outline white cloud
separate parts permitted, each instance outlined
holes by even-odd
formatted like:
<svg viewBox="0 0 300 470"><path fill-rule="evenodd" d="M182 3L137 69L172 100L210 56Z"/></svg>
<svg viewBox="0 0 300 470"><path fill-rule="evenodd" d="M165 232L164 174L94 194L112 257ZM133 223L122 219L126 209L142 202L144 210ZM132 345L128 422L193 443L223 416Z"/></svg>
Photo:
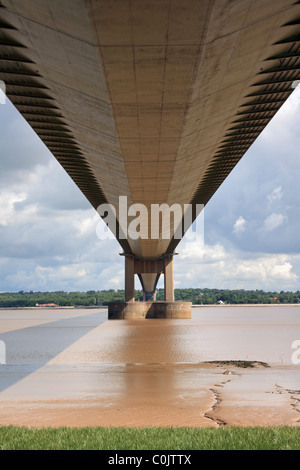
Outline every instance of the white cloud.
<svg viewBox="0 0 300 470"><path fill-rule="evenodd" d="M245 231L246 227L246 220L241 216L239 216L235 223L233 227L233 233L238 236L239 235Z"/></svg>
<svg viewBox="0 0 300 470"><path fill-rule="evenodd" d="M264 221L263 226L263 231L266 232L270 232L274 230L286 222L287 222L287 218L286 216L282 214L273 213L267 217L266 218Z"/></svg>
<svg viewBox="0 0 300 470"><path fill-rule="evenodd" d="M218 287L235 289L233 288L276 290L281 290L283 285L288 286L292 289L298 289L299 276L294 271L294 258L285 254L267 255L251 255L251 258L247 258L245 254L218 244L213 246L206 246L202 253L198 252L191 246L184 248L175 260L175 282L177 287L208 287L213 288ZM187 273L184 268L188 266Z"/></svg>
<svg viewBox="0 0 300 470"><path fill-rule="evenodd" d="M18 193L7 191L8 192L2 191L0 194L0 226L6 227L12 223L15 219L15 203L20 202L26 200L26 193Z"/></svg>
<svg viewBox="0 0 300 470"><path fill-rule="evenodd" d="M91 211L85 211L85 212L88 216L81 215L83 217L74 219L74 226L76 230L76 236L80 237L84 237L94 235L96 238L96 229L97 225L99 222L99 216L94 210L94 209L89 210Z"/></svg>
<svg viewBox="0 0 300 470"><path fill-rule="evenodd" d="M292 263L288 259L287 255L269 255L271 256L266 256L253 260L246 260L238 261L234 270L235 278L242 279L258 280L266 285L270 285L274 280L287 281L293 281L298 279L298 276L292 271L293 267Z"/></svg>
<svg viewBox="0 0 300 470"><path fill-rule="evenodd" d="M267 196L267 200L271 203L276 202L274 201L278 201L283 197L282 188L283 187L279 186L275 188L274 189L271 194L270 194Z"/></svg>
<svg viewBox="0 0 300 470"><path fill-rule="evenodd" d="M224 260L228 258L228 253L221 244L216 244L212 246L205 244L206 245L200 244L196 241L190 242L192 241L182 240L182 246L180 250L180 256L175 258L175 264L178 258L180 260L185 260L189 263L214 262Z"/></svg>
<svg viewBox="0 0 300 470"><path fill-rule="evenodd" d="M123 259L119 258L117 252L114 253L114 261L110 263L110 250L108 257L105 250L102 254L98 248L99 255L99 259L89 260L84 260L82 256L76 262L68 261L66 257L64 259L64 264L51 266L47 259L44 265L29 262L25 259L23 263L17 260L5 269L12 271L6 274L2 280L7 286L16 285L20 286L20 290L31 290L35 291L42 290L52 291L56 290L77 291L111 289L124 289L124 272ZM139 283L136 281L136 287L140 288ZM11 289L4 289L0 288L0 291ZM92 258L88 254L86 258Z"/></svg>

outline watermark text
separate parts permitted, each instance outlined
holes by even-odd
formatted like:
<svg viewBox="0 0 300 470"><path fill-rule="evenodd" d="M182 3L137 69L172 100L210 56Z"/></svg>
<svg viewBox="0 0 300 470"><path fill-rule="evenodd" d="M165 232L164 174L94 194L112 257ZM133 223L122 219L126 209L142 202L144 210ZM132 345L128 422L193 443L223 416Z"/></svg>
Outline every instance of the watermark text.
<svg viewBox="0 0 300 470"><path fill-rule="evenodd" d="M300 340L294 340L291 347L295 350L292 355L292 363L295 365L300 365Z"/></svg>
<svg viewBox="0 0 300 470"><path fill-rule="evenodd" d="M96 230L98 238L103 239L113 238L139 240L159 240L157 239L169 240L172 238L180 240L185 236L189 240L195 240L204 243L204 204L175 204L169 205L165 203L161 204L152 204L148 206L138 203L128 206L127 196L119 196L119 201L118 208L111 204L101 204L97 210L102 219L97 226Z"/></svg>
<svg viewBox="0 0 300 470"><path fill-rule="evenodd" d="M0 340L0 365L6 365L6 346L4 341Z"/></svg>

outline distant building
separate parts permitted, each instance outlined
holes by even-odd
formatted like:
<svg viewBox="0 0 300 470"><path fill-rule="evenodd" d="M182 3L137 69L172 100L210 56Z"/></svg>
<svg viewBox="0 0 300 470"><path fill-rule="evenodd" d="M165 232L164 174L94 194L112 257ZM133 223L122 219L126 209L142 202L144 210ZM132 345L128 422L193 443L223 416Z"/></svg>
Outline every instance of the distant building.
<svg viewBox="0 0 300 470"><path fill-rule="evenodd" d="M36 302L35 307L58 307L58 305L54 303L42 304L37 303Z"/></svg>

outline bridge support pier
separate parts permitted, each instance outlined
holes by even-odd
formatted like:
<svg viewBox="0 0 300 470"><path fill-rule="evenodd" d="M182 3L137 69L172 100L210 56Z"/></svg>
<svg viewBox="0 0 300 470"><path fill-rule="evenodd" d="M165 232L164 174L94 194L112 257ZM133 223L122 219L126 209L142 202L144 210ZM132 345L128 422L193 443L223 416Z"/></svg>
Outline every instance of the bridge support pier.
<svg viewBox="0 0 300 470"><path fill-rule="evenodd" d="M131 255L125 255L125 302L110 302L108 308L108 319L114 319L139 318L191 318L191 302L174 302L174 285L173 262L173 254L168 254L158 259L140 259ZM156 302L156 287L161 274L164 274L164 302ZM143 290L143 301L135 302L135 292L134 277L136 273L139 277ZM153 301L149 300L153 297Z"/></svg>
<svg viewBox="0 0 300 470"><path fill-rule="evenodd" d="M134 269L134 258L132 257L126 256L125 259L125 302L134 302L135 300L135 293L134 274L135 274Z"/></svg>
<svg viewBox="0 0 300 470"><path fill-rule="evenodd" d="M148 301L148 302L139 301L137 302L110 302L108 306L108 320L127 319L191 319L191 302L152 302Z"/></svg>
<svg viewBox="0 0 300 470"><path fill-rule="evenodd" d="M174 302L174 275L173 260L173 256L171 257L165 258L164 275L164 300L167 302Z"/></svg>
<svg viewBox="0 0 300 470"><path fill-rule="evenodd" d="M158 259L150 260L144 260L136 258L131 255L125 255L125 302L135 302L135 293L134 276L136 273L139 277L143 288L143 301L148 301L152 296L154 301L156 301L156 285L161 274L164 274L164 301L170 302L174 302L174 285L173 262L173 255L168 255ZM147 285L144 276L148 274L153 275L152 278L147 280Z"/></svg>

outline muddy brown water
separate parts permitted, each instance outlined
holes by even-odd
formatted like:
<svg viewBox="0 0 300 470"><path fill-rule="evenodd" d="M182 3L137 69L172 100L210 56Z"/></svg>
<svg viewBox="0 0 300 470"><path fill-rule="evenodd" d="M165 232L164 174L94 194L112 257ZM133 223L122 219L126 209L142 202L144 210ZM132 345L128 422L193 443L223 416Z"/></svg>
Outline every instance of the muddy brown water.
<svg viewBox="0 0 300 470"><path fill-rule="evenodd" d="M293 343L300 338L300 306L219 306L192 308L192 320L119 320L107 321L107 309L50 309L0 310L0 339L6 345L6 365L0 365L0 425L10 424L40 427L49 426L182 426L279 425L300 426L300 365L293 363ZM267 368L258 363L252 368L241 368L229 361L257 361L267 363Z"/></svg>

